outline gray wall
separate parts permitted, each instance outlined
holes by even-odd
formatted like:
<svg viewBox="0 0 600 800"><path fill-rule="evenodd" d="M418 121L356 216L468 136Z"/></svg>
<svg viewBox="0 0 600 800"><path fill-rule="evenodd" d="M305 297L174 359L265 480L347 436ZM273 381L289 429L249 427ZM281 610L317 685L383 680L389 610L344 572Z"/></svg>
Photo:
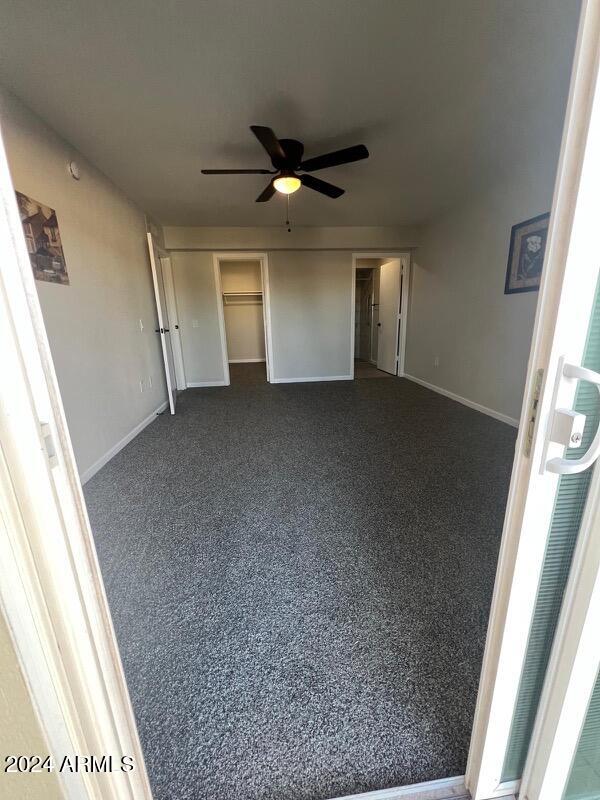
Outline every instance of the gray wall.
<svg viewBox="0 0 600 800"><path fill-rule="evenodd" d="M223 383L225 379L220 332L212 252L172 252L171 258L179 318L180 332L187 386L215 383Z"/></svg>
<svg viewBox="0 0 600 800"><path fill-rule="evenodd" d="M545 159L533 158L528 166L513 172L488 190L469 198L426 228L413 265L406 361L407 373L513 419L519 419L538 294L534 292L504 295L504 287L511 229L512 225L550 210L558 151L558 140L555 150L545 154ZM440 366L433 365L437 356Z"/></svg>
<svg viewBox="0 0 600 800"><path fill-rule="evenodd" d="M279 251L269 254L269 276L273 351L272 364L272 380L277 381L316 378L346 377L350 375L353 356L351 349L352 253L341 251L302 252L298 251Z"/></svg>
<svg viewBox="0 0 600 800"><path fill-rule="evenodd" d="M366 252L373 250L405 250L416 246L419 240L420 228L416 225L389 227L356 226L314 227L294 226L289 233L284 225L266 227L188 227L164 226L165 247L169 249L189 250L232 251L239 250L270 251L278 249L301 250L349 249Z"/></svg>
<svg viewBox="0 0 600 800"><path fill-rule="evenodd" d="M273 350L272 357L272 378L273 382L316 378L349 377L351 370L352 253L345 251L274 251L268 254L270 302ZM171 255L177 300L187 385L222 383L224 376L212 253L201 251L173 251Z"/></svg>
<svg viewBox="0 0 600 800"><path fill-rule="evenodd" d="M265 360L265 340L263 318L263 303L249 298L244 299L229 298L232 302L224 304L224 315L227 343L227 353L229 362ZM262 292L261 268L260 261L220 260L221 281L223 293L230 292Z"/></svg>
<svg viewBox="0 0 600 800"><path fill-rule="evenodd" d="M166 400L160 344L155 333L156 316L146 243L144 215L112 183L9 93L0 93L2 130L15 189L56 210L71 285L35 281L38 292L79 471L85 475ZM76 183L67 172L67 163L74 158L81 167L82 179ZM144 392L139 391L143 380Z"/></svg>

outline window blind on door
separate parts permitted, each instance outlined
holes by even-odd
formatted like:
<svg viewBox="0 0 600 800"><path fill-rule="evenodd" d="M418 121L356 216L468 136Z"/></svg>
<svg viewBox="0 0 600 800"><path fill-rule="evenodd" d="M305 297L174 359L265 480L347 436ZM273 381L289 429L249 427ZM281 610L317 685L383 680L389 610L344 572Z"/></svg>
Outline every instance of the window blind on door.
<svg viewBox="0 0 600 800"><path fill-rule="evenodd" d="M587 497L592 469L581 473L560 476L533 617L502 773L502 781L516 780L521 777L527 753L569 572ZM588 448L600 422L600 402L597 388L592 384L579 382L574 407L579 412L587 416L582 443L579 448L567 450L565 458L577 459ZM600 372L600 286L596 292L583 359L583 366Z"/></svg>
<svg viewBox="0 0 600 800"><path fill-rule="evenodd" d="M600 796L600 672L597 677L571 769L563 797L563 800L597 800Z"/></svg>

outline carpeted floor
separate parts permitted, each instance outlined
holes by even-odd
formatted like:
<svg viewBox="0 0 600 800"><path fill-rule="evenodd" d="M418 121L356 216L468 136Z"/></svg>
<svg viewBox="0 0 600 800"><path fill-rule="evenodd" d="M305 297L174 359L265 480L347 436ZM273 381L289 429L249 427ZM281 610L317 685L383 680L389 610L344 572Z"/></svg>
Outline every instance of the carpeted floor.
<svg viewBox="0 0 600 800"><path fill-rule="evenodd" d="M266 372L266 364L263 362L254 363L247 362L243 363L230 363L229 366L231 386L236 387L240 385L248 387L258 385L264 385L267 383Z"/></svg>
<svg viewBox="0 0 600 800"><path fill-rule="evenodd" d="M515 438L514 429L403 379L270 385L234 369L232 387L188 390L179 397L177 416L159 416L84 487L115 625L156 800L317 800L464 773Z"/></svg>

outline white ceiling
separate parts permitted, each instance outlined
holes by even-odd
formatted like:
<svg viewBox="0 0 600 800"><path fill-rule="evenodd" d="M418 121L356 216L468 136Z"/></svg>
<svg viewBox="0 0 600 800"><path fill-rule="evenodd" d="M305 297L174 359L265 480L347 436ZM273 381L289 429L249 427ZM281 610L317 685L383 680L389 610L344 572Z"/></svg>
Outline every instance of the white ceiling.
<svg viewBox="0 0 600 800"><path fill-rule="evenodd" d="M280 225L285 215L284 199L278 195L266 205L253 202L266 183L265 176L202 177L200 167L270 167L268 159L247 127L251 124L270 125L279 136L303 140L306 157L361 142L369 146L369 160L317 173L348 190L342 198L333 201L304 188L292 198L292 219L298 225L388 225L425 221L474 186L494 180L512 165L524 162L543 142L558 145L576 31L579 0L209 0L109 0L1 1L0 74L4 83L90 159L146 211L165 224L198 225Z"/></svg>

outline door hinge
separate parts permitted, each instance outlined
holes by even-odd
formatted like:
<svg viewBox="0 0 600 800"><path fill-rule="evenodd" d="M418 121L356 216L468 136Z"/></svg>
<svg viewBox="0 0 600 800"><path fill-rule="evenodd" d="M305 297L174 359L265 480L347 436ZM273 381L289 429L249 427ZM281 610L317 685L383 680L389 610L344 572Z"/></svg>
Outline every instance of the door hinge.
<svg viewBox="0 0 600 800"><path fill-rule="evenodd" d="M544 373L544 370L541 368L537 370L531 400L525 440L524 456L530 457L532 447L535 428Z"/></svg>
<svg viewBox="0 0 600 800"><path fill-rule="evenodd" d="M55 446L54 441L49 423L42 422L40 425L40 431L48 462L51 468L58 464L58 459Z"/></svg>

